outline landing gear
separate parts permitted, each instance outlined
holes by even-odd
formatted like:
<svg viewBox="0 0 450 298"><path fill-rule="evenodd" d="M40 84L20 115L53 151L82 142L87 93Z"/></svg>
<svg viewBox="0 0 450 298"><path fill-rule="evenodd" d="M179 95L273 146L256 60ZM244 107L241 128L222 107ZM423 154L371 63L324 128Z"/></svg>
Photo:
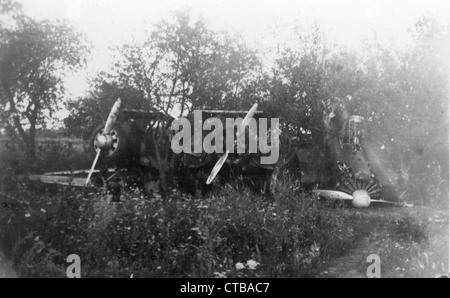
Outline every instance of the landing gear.
<svg viewBox="0 0 450 298"><path fill-rule="evenodd" d="M110 202L119 202L121 193L125 186L125 178L120 170L106 169L101 170L98 174L93 176L91 180L92 185L101 189L111 196Z"/></svg>

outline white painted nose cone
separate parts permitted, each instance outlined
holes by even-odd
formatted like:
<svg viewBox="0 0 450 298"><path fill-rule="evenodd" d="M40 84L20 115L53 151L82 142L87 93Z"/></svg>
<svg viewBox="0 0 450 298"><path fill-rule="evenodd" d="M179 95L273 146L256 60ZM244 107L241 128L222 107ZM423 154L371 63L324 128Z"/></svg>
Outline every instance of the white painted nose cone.
<svg viewBox="0 0 450 298"><path fill-rule="evenodd" d="M358 208L362 208L369 207L370 203L370 197L369 193L365 190L355 190L357 191L353 192L353 199L352 203L354 207Z"/></svg>
<svg viewBox="0 0 450 298"><path fill-rule="evenodd" d="M96 138L96 144L98 148L102 148L106 146L107 140L106 136L102 135L98 135Z"/></svg>

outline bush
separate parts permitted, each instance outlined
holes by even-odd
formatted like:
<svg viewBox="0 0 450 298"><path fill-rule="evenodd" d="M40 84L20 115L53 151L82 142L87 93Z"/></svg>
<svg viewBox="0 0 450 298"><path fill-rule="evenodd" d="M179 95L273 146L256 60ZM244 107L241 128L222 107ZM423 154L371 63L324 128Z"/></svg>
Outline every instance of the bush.
<svg viewBox="0 0 450 298"><path fill-rule="evenodd" d="M93 192L63 189L56 193L43 192L37 195L25 189L15 194L25 202L33 201L32 205L24 204L25 208L11 227L16 233L9 233L9 250L21 276L64 276L65 258L71 254L78 254L81 259L83 277L90 277L145 277L289 277L314 276L325 260L346 250L353 242L355 237L353 228L345 224L345 219L329 209L318 208L316 200L304 193L286 189L275 197L275 204L270 204L259 195L247 190L237 190L227 185L208 198L194 197L175 192L165 199L158 195L146 196L138 189L131 188L123 192L120 203L110 203L111 196L104 192ZM44 205L49 210L42 211Z"/></svg>

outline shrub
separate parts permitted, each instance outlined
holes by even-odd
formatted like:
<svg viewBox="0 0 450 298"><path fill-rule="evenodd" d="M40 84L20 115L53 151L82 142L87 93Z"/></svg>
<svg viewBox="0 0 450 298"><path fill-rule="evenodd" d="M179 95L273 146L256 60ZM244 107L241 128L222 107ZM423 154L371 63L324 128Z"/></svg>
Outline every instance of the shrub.
<svg viewBox="0 0 450 298"><path fill-rule="evenodd" d="M286 189L275 197L275 204L269 204L262 196L245 189L238 190L227 184L208 197L191 196L175 192L163 199L160 195L145 196L140 189L130 188L122 193L120 203L110 203L111 196L104 191L94 192L65 189L55 193L48 191L37 194L25 189L15 194L25 202L31 202L22 212L19 225L15 226L16 234L10 232L10 250L22 276L64 276L65 257L71 254L77 254L81 257L83 277L127 277L132 274L136 277L289 277L314 275L324 260L344 251L354 240L353 227L345 225L345 219L329 209L318 208L316 200L302 192ZM47 206L46 213L41 212L42 206ZM31 215L24 218L24 212Z"/></svg>

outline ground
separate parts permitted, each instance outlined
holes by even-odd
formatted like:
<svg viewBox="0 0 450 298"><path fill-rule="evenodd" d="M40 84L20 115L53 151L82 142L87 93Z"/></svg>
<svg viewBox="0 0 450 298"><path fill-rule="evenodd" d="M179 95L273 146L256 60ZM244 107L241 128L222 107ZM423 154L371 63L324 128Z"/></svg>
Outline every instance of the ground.
<svg viewBox="0 0 450 298"><path fill-rule="evenodd" d="M0 278L13 278L17 277L17 276L14 270L12 269L11 262L6 258L2 252L1 250L0 253Z"/></svg>
<svg viewBox="0 0 450 298"><path fill-rule="evenodd" d="M363 210L354 209L345 211L360 217L367 223L371 223L371 227L362 236L349 251L342 256L331 260L318 276L323 277L350 278L367 278L367 269L371 263L367 262L367 257L372 254L379 254L381 258L382 277L438 277L448 272L449 241L448 218L448 210L440 210L422 207L413 207L411 208L371 208Z"/></svg>
<svg viewBox="0 0 450 298"><path fill-rule="evenodd" d="M418 206L410 208L378 208L358 209L325 204L302 192L286 191L275 197L275 203L269 203L260 195L226 185L207 197L193 197L176 193L165 199L158 195L149 197L136 189L125 192L120 203L110 203L111 196L95 189L81 190L62 187L48 188L32 184L8 193L9 199L4 199L0 209L0 238L3 251L0 255L0 277L65 277L67 265L65 259L69 254L79 253L83 261L83 273L85 277L128 277L132 274L136 277L346 277L367 277L367 257L372 254L379 254L381 262L381 277L437 277L448 273L449 241L448 208Z"/></svg>

